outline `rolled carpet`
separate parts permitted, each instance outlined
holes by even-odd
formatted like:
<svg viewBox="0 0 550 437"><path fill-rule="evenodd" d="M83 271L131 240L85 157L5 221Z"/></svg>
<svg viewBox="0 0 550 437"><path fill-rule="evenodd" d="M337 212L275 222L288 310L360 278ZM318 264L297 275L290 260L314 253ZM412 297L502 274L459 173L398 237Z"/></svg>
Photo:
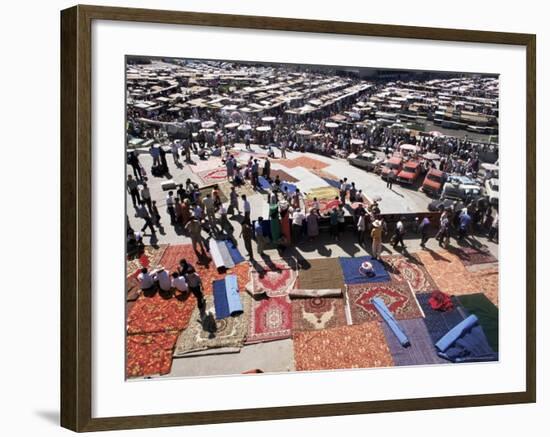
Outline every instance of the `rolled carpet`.
<svg viewBox="0 0 550 437"><path fill-rule="evenodd" d="M475 315L470 315L455 326L442 337L435 345L440 352L444 352L458 339L467 331L479 322Z"/></svg>
<svg viewBox="0 0 550 437"><path fill-rule="evenodd" d="M381 298L375 296L371 301L383 319L397 338L400 344L405 347L411 344L407 336L404 332L399 324L395 319Z"/></svg>
<svg viewBox="0 0 550 437"><path fill-rule="evenodd" d="M229 317L231 315L226 288L226 284L224 279L222 279L213 281L213 292L215 312L216 319L219 320Z"/></svg>
<svg viewBox="0 0 550 437"><path fill-rule="evenodd" d="M226 275L224 282L225 282L226 298L228 305L229 313L233 316L243 311L243 305L239 294L238 287L237 276L233 275Z"/></svg>

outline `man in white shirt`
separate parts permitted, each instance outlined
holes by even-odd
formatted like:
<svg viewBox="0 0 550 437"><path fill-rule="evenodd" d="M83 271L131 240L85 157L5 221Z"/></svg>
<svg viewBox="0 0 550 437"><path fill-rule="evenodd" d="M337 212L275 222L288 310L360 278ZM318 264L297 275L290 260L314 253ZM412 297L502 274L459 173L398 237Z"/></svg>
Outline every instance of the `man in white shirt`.
<svg viewBox="0 0 550 437"><path fill-rule="evenodd" d="M303 222L305 218L305 215L301 212L300 208L296 208L292 216L292 227L293 239L296 245L298 243L301 238L303 225Z"/></svg>
<svg viewBox="0 0 550 437"><path fill-rule="evenodd" d="M170 190L166 198L167 211L169 214L171 219L171 223L173 226L176 222L175 201L172 190L171 192Z"/></svg>
<svg viewBox="0 0 550 437"><path fill-rule="evenodd" d="M167 293L171 291L172 285L172 283L169 275L167 271L162 266L157 269L156 275L155 273L155 278L158 282L160 290Z"/></svg>
<svg viewBox="0 0 550 437"><path fill-rule="evenodd" d="M175 165L179 167L180 167L179 154L179 140L175 140L171 145L171 152L173 156L174 162Z"/></svg>
<svg viewBox="0 0 550 437"><path fill-rule="evenodd" d="M139 273L137 278L139 283L139 285L141 292L145 292L146 293L155 289L155 281L153 276L148 272L147 268L142 268L140 273Z"/></svg>
<svg viewBox="0 0 550 437"><path fill-rule="evenodd" d="M250 221L251 207L250 203L247 199L246 195L243 194L241 197L243 204L244 217L245 221Z"/></svg>
<svg viewBox="0 0 550 437"><path fill-rule="evenodd" d="M188 285L187 283L184 275L180 275L178 272L174 272L173 274L172 272L172 281L171 285L176 291L180 293L180 296L185 296L188 292Z"/></svg>

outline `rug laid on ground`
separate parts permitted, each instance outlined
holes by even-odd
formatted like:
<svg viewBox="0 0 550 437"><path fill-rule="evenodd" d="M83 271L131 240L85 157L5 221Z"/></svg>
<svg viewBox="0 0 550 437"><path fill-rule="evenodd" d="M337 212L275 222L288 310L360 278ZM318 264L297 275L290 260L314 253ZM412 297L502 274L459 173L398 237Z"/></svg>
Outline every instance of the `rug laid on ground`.
<svg viewBox="0 0 550 437"><path fill-rule="evenodd" d="M301 156L293 159L282 159L277 161L277 163L282 165L288 168L301 167L311 170L318 169L324 169L330 165L319 160L305 156Z"/></svg>
<svg viewBox="0 0 550 437"><path fill-rule="evenodd" d="M249 292L254 295L262 294L266 294L271 297L288 295L290 289L293 288L298 277L298 272L296 262L289 260L274 260L268 264L255 262L250 271L250 282L248 288Z"/></svg>
<svg viewBox="0 0 550 437"><path fill-rule="evenodd" d="M348 257L341 257L339 259L344 277L345 284L362 284L367 283L390 282L390 276L383 263L368 256L363 256L354 258Z"/></svg>
<svg viewBox="0 0 550 437"><path fill-rule="evenodd" d="M270 172L270 178L271 178L273 182L276 178L276 176L279 176L280 181L290 182L291 183L298 182L299 180L285 171L281 169L271 169Z"/></svg>
<svg viewBox="0 0 550 437"><path fill-rule="evenodd" d="M385 322L381 324L395 365L400 366L435 364L446 364L448 361L438 356L434 344L422 317L417 319L402 320L398 323L410 341L410 345L406 347L402 346L395 335Z"/></svg>
<svg viewBox="0 0 550 437"><path fill-rule="evenodd" d="M472 272L467 279L472 289L483 292L494 305L498 306L499 302L499 272L498 268L492 268L488 269L482 270L476 272Z"/></svg>
<svg viewBox="0 0 550 437"><path fill-rule="evenodd" d="M432 293L418 293L416 296L419 303L425 315L424 322L427 328L429 334L434 344L442 338L446 333L465 319L468 315L467 311L462 307L456 297L452 297L453 309L445 312L432 309L429 303L429 299Z"/></svg>
<svg viewBox="0 0 550 437"><path fill-rule="evenodd" d="M409 259L401 255L388 255L382 256L382 260L390 267L388 269L393 280L408 282L411 286L414 292L427 292L437 289L437 287L427 271L415 258Z"/></svg>
<svg viewBox="0 0 550 437"><path fill-rule="evenodd" d="M330 186L325 186L312 189L308 192L304 200L304 203L307 210L309 210L314 207L314 198L316 198L319 205L319 211L322 215L330 211L334 208L337 208L339 204L339 191L337 188Z"/></svg>
<svg viewBox="0 0 550 437"><path fill-rule="evenodd" d="M243 346L248 327L250 308L250 298L243 293L243 312L237 316L216 320L212 296L206 296L205 318L201 318L198 308L194 310L188 327L180 335L176 343L174 354L175 357L183 356L187 353L210 349L225 348L239 348ZM204 330L202 326L211 328L209 330Z"/></svg>
<svg viewBox="0 0 550 437"><path fill-rule="evenodd" d="M498 261L488 250L484 250L471 247L459 247L451 250L463 263L466 266L477 264L494 263Z"/></svg>
<svg viewBox="0 0 550 437"><path fill-rule="evenodd" d="M463 292L474 292L467 280L469 273L459 258L451 253L446 251L421 251L413 255L428 272L439 290L451 295Z"/></svg>
<svg viewBox="0 0 550 437"><path fill-rule="evenodd" d="M202 171L196 173L201 179L204 183L206 185L223 182L223 181L227 180L227 170L225 166L218 167L218 168Z"/></svg>
<svg viewBox="0 0 550 437"><path fill-rule="evenodd" d="M128 335L126 339L126 374L127 378L157 375L163 375L170 372L172 361L172 352L178 336L178 332L171 332L167 333L160 333L140 335Z"/></svg>
<svg viewBox="0 0 550 437"><path fill-rule="evenodd" d="M476 293L457 297L457 298L460 303L470 314L474 314L478 319L478 323L482 328L493 351L498 352L499 348L499 312L497 307L489 300L485 294L481 293Z"/></svg>
<svg viewBox="0 0 550 437"><path fill-rule="evenodd" d="M278 296L256 299L251 299L251 308L250 320L246 340L246 344L248 344L282 339L291 337L292 321L292 307L288 296Z"/></svg>
<svg viewBox="0 0 550 437"><path fill-rule="evenodd" d="M223 279L226 274L233 274L237 276L238 280L239 290L244 290L249 280L249 265L246 263L241 263L229 269L224 273L219 273L214 264L209 258L199 260L191 244L184 244L180 245L171 245L166 249L160 262L165 268L171 272L177 269L180 259L185 259L192 264L201 278L203 287L204 294L212 294L213 288L212 284L214 280Z"/></svg>
<svg viewBox="0 0 550 437"><path fill-rule="evenodd" d="M360 325L346 326L316 331L304 331L293 334L294 353L296 370L303 371L360 368L387 367L393 366L393 361L379 322L369 322Z"/></svg>
<svg viewBox="0 0 550 437"><path fill-rule="evenodd" d="M201 199L205 199L207 194L212 194L214 187L210 186L206 186L199 189L200 197ZM220 198L221 203L225 203L228 201L228 197L225 194L223 190L219 189L218 190ZM221 184L222 183L218 183L218 189Z"/></svg>
<svg viewBox="0 0 550 437"><path fill-rule="evenodd" d="M317 259L307 259L307 266L300 270L300 275L295 288L306 289L339 289L343 291L345 286L341 266L338 258L321 258Z"/></svg>
<svg viewBox="0 0 550 437"><path fill-rule="evenodd" d="M337 327L347 325L346 321L343 298L325 297L314 297L312 298L302 298L292 299L291 303L292 307L292 332L303 331L317 330Z"/></svg>
<svg viewBox="0 0 550 437"><path fill-rule="evenodd" d="M422 312L414 295L407 284L395 281L382 283L356 284L347 285L347 295L353 324L358 324L369 321L377 320L383 320L370 300L375 297L380 297L393 315L398 320L420 318L422 317Z"/></svg>
<svg viewBox="0 0 550 437"><path fill-rule="evenodd" d="M210 157L206 160L196 159L193 164L189 164L189 168L196 174L210 170L212 170L223 166L222 158L216 157Z"/></svg>
<svg viewBox="0 0 550 437"><path fill-rule="evenodd" d="M188 325L193 311L196 306L196 299L191 294L183 301L178 298L174 297L166 299L157 293L151 297L141 296L135 303L127 315L127 330L128 334L138 334L153 333L175 331L185 329Z"/></svg>

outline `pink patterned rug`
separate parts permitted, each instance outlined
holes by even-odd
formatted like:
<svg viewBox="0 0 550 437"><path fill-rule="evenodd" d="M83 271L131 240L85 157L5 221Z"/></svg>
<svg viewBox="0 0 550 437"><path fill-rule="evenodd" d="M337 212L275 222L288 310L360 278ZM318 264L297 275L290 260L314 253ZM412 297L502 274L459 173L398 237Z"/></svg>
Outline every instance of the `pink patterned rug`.
<svg viewBox="0 0 550 437"><path fill-rule="evenodd" d="M287 338L291 337L292 319L292 309L290 299L286 296L280 296L261 299L253 301L248 333L245 343L248 344L276 340Z"/></svg>

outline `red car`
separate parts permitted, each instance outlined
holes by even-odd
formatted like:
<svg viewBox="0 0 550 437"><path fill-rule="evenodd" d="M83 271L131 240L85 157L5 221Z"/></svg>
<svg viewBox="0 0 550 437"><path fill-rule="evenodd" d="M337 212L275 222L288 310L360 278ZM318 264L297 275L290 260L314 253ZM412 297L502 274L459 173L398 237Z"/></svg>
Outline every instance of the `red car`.
<svg viewBox="0 0 550 437"><path fill-rule="evenodd" d="M403 166L402 170L397 174L397 181L405 184L412 185L417 179L420 175L421 170L421 166L419 162L415 160L411 160L406 162Z"/></svg>
<svg viewBox="0 0 550 437"><path fill-rule="evenodd" d="M422 189L423 192L429 195L436 195L440 193L446 178L446 174L443 172L432 167L428 172L423 182Z"/></svg>
<svg viewBox="0 0 550 437"><path fill-rule="evenodd" d="M383 164L381 175L382 179L386 179L391 171L392 171L398 175L402 168L403 162L402 158L398 157L392 157Z"/></svg>

